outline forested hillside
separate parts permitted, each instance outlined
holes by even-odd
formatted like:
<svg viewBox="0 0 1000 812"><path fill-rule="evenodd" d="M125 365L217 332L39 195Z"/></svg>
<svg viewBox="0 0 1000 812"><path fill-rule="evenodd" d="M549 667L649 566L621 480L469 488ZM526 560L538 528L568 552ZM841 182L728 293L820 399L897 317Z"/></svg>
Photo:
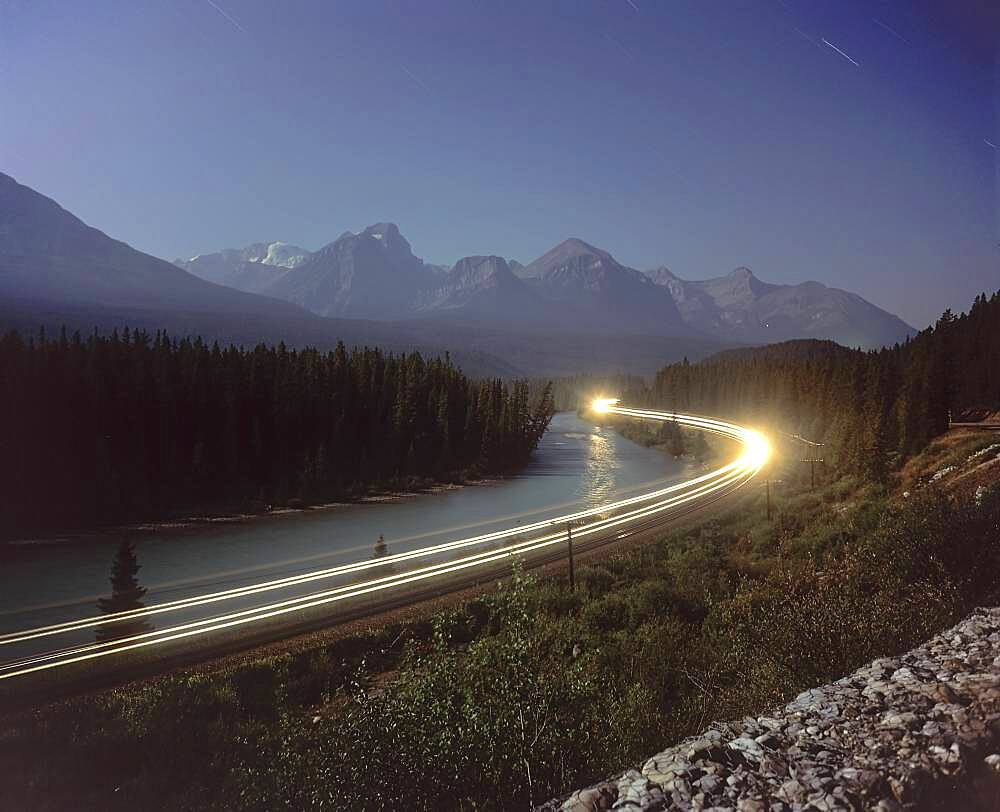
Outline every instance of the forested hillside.
<svg viewBox="0 0 1000 812"><path fill-rule="evenodd" d="M947 430L950 416L969 409L1000 409L1000 292L978 296L969 312L956 317L947 310L936 324L902 345L875 352L852 351L831 342L795 341L758 348L725 352L697 364L677 363L660 370L648 396L653 404L668 408L743 419L781 432L798 433L829 445L833 464L880 480L899 458L921 450L929 440Z"/></svg>
<svg viewBox="0 0 1000 812"><path fill-rule="evenodd" d="M526 382L470 381L446 359L425 360L418 354L392 356L375 349L349 351L341 344L331 353L260 345L251 350L126 331L121 334L25 339L12 332L0 339L0 453L5 461L0 477L6 507L0 526L5 533L76 527L158 517L177 510L214 506L261 507L294 499L317 501L358 495L373 487L400 488L426 481L505 472L524 463L546 428L552 413L552 395L546 388L530 399Z"/></svg>

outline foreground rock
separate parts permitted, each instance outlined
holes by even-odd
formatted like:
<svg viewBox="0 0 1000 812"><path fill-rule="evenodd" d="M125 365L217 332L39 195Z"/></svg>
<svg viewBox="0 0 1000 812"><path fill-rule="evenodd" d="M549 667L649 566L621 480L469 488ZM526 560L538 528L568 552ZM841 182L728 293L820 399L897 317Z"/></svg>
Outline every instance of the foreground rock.
<svg viewBox="0 0 1000 812"><path fill-rule="evenodd" d="M736 809L756 812L794 810L1000 809L1000 608L978 610L963 622L902 656L877 660L833 684L806 691L775 714L714 725L702 734L668 749L622 775L543 805L540 810L686 810Z"/></svg>

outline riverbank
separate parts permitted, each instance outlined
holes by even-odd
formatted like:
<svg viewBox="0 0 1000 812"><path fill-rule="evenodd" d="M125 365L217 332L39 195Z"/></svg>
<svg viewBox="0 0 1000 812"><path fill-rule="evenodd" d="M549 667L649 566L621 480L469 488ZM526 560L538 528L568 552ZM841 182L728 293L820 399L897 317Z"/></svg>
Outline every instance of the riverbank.
<svg viewBox="0 0 1000 812"><path fill-rule="evenodd" d="M445 493L473 486L487 485L502 481L505 477L486 477L459 482L442 482L410 490L394 490L380 491L351 500L310 504L295 507L283 506L259 512L212 512L178 518L110 526L80 532L0 541L0 554L4 547L11 548L45 546L78 542L84 543L110 536L132 536L151 535L168 531L197 530L208 527L222 525L243 524L311 513L336 511L359 505L385 504L419 496Z"/></svg>

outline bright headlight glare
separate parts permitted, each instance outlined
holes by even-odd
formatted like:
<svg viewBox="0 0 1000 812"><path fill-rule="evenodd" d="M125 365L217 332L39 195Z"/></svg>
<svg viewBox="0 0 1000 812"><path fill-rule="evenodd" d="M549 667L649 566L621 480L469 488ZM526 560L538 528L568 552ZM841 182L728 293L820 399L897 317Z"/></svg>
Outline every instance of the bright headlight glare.
<svg viewBox="0 0 1000 812"><path fill-rule="evenodd" d="M751 467L759 468L765 464L770 455L770 446L768 442L762 435L757 432L747 430L745 437L746 446L743 456L743 460Z"/></svg>

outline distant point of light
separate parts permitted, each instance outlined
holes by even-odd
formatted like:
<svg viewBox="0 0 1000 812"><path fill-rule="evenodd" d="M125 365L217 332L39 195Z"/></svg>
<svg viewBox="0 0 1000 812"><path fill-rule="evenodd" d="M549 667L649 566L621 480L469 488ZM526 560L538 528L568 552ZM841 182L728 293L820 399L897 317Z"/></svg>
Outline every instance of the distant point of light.
<svg viewBox="0 0 1000 812"><path fill-rule="evenodd" d="M591 408L594 412L601 413L608 413L612 407L619 402L619 398L597 398L591 402Z"/></svg>

